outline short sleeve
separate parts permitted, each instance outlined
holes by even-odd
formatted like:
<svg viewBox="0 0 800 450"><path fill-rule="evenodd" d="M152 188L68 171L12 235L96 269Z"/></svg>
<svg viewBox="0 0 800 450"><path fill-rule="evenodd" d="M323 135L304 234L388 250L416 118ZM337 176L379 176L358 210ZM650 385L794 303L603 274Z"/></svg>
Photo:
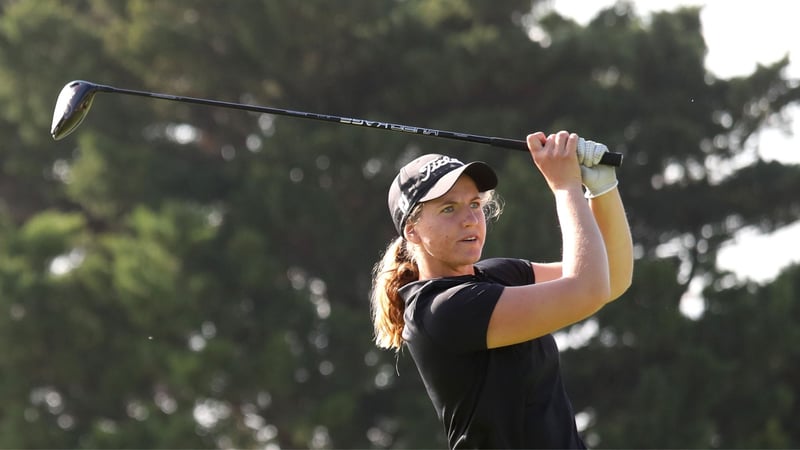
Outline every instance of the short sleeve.
<svg viewBox="0 0 800 450"><path fill-rule="evenodd" d="M432 340L437 344L453 352L459 353L486 349L486 335L493 310L505 286L494 283L484 282L472 282L450 288L441 292L431 301L430 306L423 319L424 326Z"/></svg>

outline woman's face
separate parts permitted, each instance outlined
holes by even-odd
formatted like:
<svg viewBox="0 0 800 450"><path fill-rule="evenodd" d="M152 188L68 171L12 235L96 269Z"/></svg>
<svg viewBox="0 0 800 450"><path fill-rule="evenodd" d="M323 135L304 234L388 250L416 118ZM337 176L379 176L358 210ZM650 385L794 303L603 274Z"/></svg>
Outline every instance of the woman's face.
<svg viewBox="0 0 800 450"><path fill-rule="evenodd" d="M417 261L420 268L420 276L425 279L447 276L474 274L473 264L480 259L486 234L486 223L480 194L474 181L468 175L462 175L448 193L439 198L423 203L419 217L413 224L408 226L406 234L408 240L417 246Z"/></svg>

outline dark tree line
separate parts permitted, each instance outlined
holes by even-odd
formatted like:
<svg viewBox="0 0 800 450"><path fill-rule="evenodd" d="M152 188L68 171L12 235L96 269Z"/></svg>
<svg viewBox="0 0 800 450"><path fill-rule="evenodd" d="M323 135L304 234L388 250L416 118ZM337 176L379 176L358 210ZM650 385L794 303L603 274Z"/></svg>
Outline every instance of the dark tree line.
<svg viewBox="0 0 800 450"><path fill-rule="evenodd" d="M408 355L378 351L372 343L368 307L371 268L394 232L384 203L389 182L400 165L424 151L489 161L499 171L506 213L491 228L485 254L552 260L561 252L550 196L526 154L469 144L251 113L99 93L84 124L70 137L54 143L48 132L56 95L66 81L81 79L124 87L517 138L533 131L573 130L626 155L619 176L637 247L634 287L592 320L597 332L582 345L562 353L567 381L590 445L613 448L783 448L800 446L798 336L800 273L792 266L767 285L756 285L716 268L720 246L745 226L771 231L800 217L798 167L759 161L721 178L720 167L743 152L746 139L800 98L799 82L785 78L786 59L758 68L750 76L718 80L704 68L705 47L697 8L658 13L646 22L632 7L604 10L586 27L557 15L533 15L531 1L424 0L318 1L74 1L7 0L0 2L0 165L0 448L167 448L262 447L409 448L445 446L442 432ZM702 280L705 313L695 320L683 316L678 308L691 280ZM529 27L540 27L546 40L529 39ZM672 245L674 256L663 256L664 245Z"/></svg>

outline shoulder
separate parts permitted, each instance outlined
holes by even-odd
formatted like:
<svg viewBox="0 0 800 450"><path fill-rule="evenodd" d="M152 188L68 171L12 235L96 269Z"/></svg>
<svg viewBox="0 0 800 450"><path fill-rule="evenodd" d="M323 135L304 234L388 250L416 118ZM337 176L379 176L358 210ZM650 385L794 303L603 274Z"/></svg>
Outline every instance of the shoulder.
<svg viewBox="0 0 800 450"><path fill-rule="evenodd" d="M535 281L534 273L530 261L516 258L491 258L479 262L475 264L476 270L492 281L499 283L505 286L515 286L533 284Z"/></svg>
<svg viewBox="0 0 800 450"><path fill-rule="evenodd" d="M494 308L504 288L502 284L482 279L476 276L462 276L415 282L401 288L400 293L405 301L403 338L409 345L419 349L426 342L435 343L437 347L453 353L486 349L486 330Z"/></svg>
<svg viewBox="0 0 800 450"><path fill-rule="evenodd" d="M472 301L489 298L496 300L503 288L503 284L499 283L484 276L459 276L414 282L401 288L400 293L407 306L413 305L422 306L427 310L433 312L453 300L459 300L458 305L467 305Z"/></svg>

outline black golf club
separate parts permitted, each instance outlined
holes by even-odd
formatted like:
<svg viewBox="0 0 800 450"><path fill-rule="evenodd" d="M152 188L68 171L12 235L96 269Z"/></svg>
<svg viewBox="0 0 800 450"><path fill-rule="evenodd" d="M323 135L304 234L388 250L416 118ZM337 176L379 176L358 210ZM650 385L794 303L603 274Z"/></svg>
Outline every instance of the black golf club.
<svg viewBox="0 0 800 450"><path fill-rule="evenodd" d="M236 109L331 122L413 134L479 143L499 147L524 151L528 151L526 141L477 135L362 119L348 118L330 115L290 110L254 105L188 97L120 88L78 80L66 84L61 91L56 102L51 129L51 135L56 140L62 139L75 130L85 118L92 104L96 92L104 92L147 97L180 102ZM606 152L599 163L606 165L620 166L622 162L622 153Z"/></svg>

